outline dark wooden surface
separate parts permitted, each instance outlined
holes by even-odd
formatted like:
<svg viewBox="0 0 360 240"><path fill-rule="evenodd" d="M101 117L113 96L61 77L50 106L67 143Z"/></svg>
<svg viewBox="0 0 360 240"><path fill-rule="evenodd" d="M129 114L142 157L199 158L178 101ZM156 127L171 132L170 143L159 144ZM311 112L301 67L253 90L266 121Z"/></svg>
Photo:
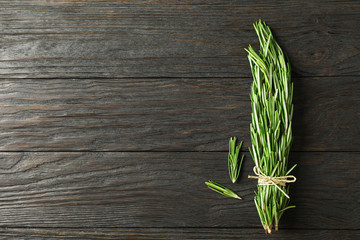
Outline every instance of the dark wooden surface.
<svg viewBox="0 0 360 240"><path fill-rule="evenodd" d="M294 142L289 161L299 164L294 173L299 180L291 186L292 202L298 207L288 211L280 222L280 230L270 237L276 239L360 239L360 233L360 67L360 1L241 1L229 0L215 1L195 0L171 1L29 0L0 0L0 239L266 239L252 201L257 182L246 179L254 165L246 149L250 145L249 128L251 117L249 94L252 78L244 49L249 44L258 45L252 23L260 17L270 25L279 43L288 54L293 66L294 96ZM246 156L239 183L231 186L226 169L228 137L236 135L245 141L243 148ZM211 179L230 186L243 197L242 201L224 198L207 189L203 182Z"/></svg>

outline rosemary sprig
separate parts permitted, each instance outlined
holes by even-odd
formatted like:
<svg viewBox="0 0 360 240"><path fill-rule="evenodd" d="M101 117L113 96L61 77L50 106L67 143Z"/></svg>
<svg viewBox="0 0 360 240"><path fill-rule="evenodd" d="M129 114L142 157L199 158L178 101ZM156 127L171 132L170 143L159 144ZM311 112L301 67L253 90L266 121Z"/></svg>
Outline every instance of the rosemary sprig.
<svg viewBox="0 0 360 240"><path fill-rule="evenodd" d="M228 161L228 165L229 175L232 182L235 183L237 180L238 179L242 164L244 157L244 155L243 154L239 163L239 154L243 141L237 146L236 145L237 139L236 137L232 137L229 141L229 146Z"/></svg>
<svg viewBox="0 0 360 240"><path fill-rule="evenodd" d="M241 199L235 192L228 188L219 184L215 182L210 180L204 183L208 186L208 187L214 191L215 191L225 196L238 199Z"/></svg>
<svg viewBox="0 0 360 240"><path fill-rule="evenodd" d="M274 38L269 27L263 21L259 20L254 26L260 42L260 51L258 55L250 45L247 51L253 77L253 82L251 88L252 123L250 125L250 129L252 145L249 149L255 164L266 176L275 177L287 176L293 170L295 166L288 170L288 158L292 142L293 90L293 84L291 81L291 71L289 61ZM279 222L285 210L295 206L289 206L289 199L273 185L260 185L258 184L254 199L259 216L266 233L271 233L273 225L277 231ZM288 195L289 195L289 186L278 186Z"/></svg>

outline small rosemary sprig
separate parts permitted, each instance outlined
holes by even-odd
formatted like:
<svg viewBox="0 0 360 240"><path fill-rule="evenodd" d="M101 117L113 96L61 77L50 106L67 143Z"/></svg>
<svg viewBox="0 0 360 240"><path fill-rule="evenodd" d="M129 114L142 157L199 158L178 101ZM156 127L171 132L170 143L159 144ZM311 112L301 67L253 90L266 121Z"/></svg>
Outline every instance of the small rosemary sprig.
<svg viewBox="0 0 360 240"><path fill-rule="evenodd" d="M251 88L252 123L250 125L250 129L252 145L249 149L257 170L268 177L280 177L287 176L293 170L295 166L288 170L288 158L292 144L293 88L293 84L291 81L291 73L290 64L287 58L278 44L275 40L270 29L263 21L259 20L254 26L260 42L260 51L258 55L250 45L247 51L253 77L253 82ZM273 225L277 231L279 222L285 210L295 206L289 206L289 186L269 184L261 184L259 180L254 199L259 216L266 233L271 233Z"/></svg>
<svg viewBox="0 0 360 240"><path fill-rule="evenodd" d="M236 137L232 137L229 141L229 146L228 161L228 165L229 175L232 182L235 183L237 180L238 179L242 164L244 157L244 155L243 154L239 163L239 154L243 141L237 146L236 145L237 139Z"/></svg>
<svg viewBox="0 0 360 240"><path fill-rule="evenodd" d="M238 199L241 199L235 192L228 188L224 186L220 185L220 184L210 180L204 183L208 186L208 187L214 191L215 191L225 196Z"/></svg>

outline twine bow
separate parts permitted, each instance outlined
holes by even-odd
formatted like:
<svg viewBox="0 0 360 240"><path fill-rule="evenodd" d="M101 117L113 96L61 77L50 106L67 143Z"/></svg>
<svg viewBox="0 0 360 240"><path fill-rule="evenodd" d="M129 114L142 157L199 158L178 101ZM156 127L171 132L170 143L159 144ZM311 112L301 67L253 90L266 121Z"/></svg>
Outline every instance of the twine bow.
<svg viewBox="0 0 360 240"><path fill-rule="evenodd" d="M257 179L258 179L258 185L273 186L274 186L279 190L289 199L291 198L286 194L284 190L283 190L278 186L286 186L286 183L291 183L296 181L296 177L292 175L283 176L277 177L271 177L264 174L259 167L255 166L253 169L254 172L256 176L248 176L248 178Z"/></svg>

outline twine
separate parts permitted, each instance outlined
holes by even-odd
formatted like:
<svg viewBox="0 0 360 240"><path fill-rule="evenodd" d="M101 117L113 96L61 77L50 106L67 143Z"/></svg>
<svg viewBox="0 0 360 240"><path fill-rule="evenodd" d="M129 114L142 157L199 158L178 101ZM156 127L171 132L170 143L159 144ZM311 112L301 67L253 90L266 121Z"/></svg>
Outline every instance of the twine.
<svg viewBox="0 0 360 240"><path fill-rule="evenodd" d="M257 179L258 179L258 185L270 186L274 186L278 189L289 199L291 198L286 194L284 190L283 190L278 186L286 186L286 183L291 183L296 181L296 177L292 175L283 176L277 177L271 177L264 174L259 167L255 166L253 169L254 172L256 176L248 176L248 178Z"/></svg>

